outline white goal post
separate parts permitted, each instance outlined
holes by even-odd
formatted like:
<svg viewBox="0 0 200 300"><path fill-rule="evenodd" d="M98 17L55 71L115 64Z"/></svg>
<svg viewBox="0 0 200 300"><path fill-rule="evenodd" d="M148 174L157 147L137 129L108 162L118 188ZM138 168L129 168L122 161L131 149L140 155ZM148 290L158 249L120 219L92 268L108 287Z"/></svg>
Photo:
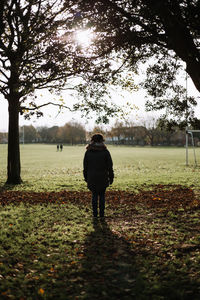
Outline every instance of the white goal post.
<svg viewBox="0 0 200 300"><path fill-rule="evenodd" d="M200 130L191 130L187 128L186 129L186 166L188 166L188 154L189 138L189 134L191 137L192 145L194 157L194 162L195 166L197 166L197 162L195 148L194 139L194 135L192 134L196 133L200 133Z"/></svg>

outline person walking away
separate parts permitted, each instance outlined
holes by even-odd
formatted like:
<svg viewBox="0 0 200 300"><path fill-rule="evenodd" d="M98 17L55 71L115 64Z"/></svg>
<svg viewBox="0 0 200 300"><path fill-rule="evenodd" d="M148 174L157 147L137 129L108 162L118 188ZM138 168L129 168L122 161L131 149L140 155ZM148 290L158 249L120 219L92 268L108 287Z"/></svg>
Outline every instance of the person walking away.
<svg viewBox="0 0 200 300"><path fill-rule="evenodd" d="M64 150L63 149L63 144L60 144L60 151Z"/></svg>
<svg viewBox="0 0 200 300"><path fill-rule="evenodd" d="M91 138L90 144L86 147L86 151L84 156L83 165L83 172L84 178L87 183L87 187L92 193L92 202L93 216L96 217L98 216L98 205L99 207L100 218L104 218L105 202L105 196L106 188L113 183L114 176L112 159L109 151L104 143L104 137L100 134L94 134Z"/></svg>
<svg viewBox="0 0 200 300"><path fill-rule="evenodd" d="M59 151L59 145L57 145L57 151Z"/></svg>

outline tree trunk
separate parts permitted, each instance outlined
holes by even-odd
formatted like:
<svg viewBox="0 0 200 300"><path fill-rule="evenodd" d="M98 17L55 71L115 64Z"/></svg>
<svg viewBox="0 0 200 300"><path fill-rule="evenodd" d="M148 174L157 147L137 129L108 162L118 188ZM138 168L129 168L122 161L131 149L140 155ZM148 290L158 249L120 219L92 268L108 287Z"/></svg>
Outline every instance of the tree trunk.
<svg viewBox="0 0 200 300"><path fill-rule="evenodd" d="M20 158L19 137L19 112L18 108L20 102L11 100L7 102L9 102L9 109L8 107L9 113L9 119L8 140L8 150L7 171L7 184L19 184L22 182L20 174L21 170L20 163Z"/></svg>
<svg viewBox="0 0 200 300"><path fill-rule="evenodd" d="M198 48L195 43L194 38L190 32L183 18L179 7L176 1L172 1L174 5L174 10L170 9L166 1L155 1L151 1L156 3L157 7L156 9L158 14L164 22L163 23L168 41L168 47L174 50L174 51L186 64L186 70L193 82L197 90L200 92L200 57Z"/></svg>

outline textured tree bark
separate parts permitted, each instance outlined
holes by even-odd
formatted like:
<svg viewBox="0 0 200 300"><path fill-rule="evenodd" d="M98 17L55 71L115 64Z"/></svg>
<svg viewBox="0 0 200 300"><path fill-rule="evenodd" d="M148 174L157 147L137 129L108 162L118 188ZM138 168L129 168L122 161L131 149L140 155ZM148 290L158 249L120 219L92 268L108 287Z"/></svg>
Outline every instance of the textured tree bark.
<svg viewBox="0 0 200 300"><path fill-rule="evenodd" d="M9 120L8 141L8 148L7 169L7 184L19 184L22 182L20 174L21 172L20 159L19 138L19 111L18 106L19 108L19 103L20 102L11 100L7 102L9 102Z"/></svg>

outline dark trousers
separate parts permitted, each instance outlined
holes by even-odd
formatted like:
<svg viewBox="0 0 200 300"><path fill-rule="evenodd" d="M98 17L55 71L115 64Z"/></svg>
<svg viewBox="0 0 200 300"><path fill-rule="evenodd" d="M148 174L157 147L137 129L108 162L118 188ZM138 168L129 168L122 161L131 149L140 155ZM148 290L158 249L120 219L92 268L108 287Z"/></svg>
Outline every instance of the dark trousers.
<svg viewBox="0 0 200 300"><path fill-rule="evenodd" d="M92 200L93 216L96 217L97 217L98 213L98 200L99 202L99 207L100 217L104 217L105 203L105 190L101 191L98 191L100 192L94 191L92 191Z"/></svg>

